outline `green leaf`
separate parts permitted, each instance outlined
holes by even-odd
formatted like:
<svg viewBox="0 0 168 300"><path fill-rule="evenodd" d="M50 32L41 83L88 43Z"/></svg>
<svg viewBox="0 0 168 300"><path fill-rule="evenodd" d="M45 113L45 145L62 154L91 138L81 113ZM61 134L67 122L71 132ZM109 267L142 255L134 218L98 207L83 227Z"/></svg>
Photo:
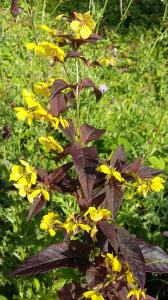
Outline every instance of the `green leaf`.
<svg viewBox="0 0 168 300"><path fill-rule="evenodd" d="M155 156L150 156L148 159L148 160L150 163L152 167L160 169L164 169L165 167L165 160L162 158L158 158Z"/></svg>
<svg viewBox="0 0 168 300"><path fill-rule="evenodd" d="M6 296L0 295L0 300L8 300L8 298L4 297Z"/></svg>

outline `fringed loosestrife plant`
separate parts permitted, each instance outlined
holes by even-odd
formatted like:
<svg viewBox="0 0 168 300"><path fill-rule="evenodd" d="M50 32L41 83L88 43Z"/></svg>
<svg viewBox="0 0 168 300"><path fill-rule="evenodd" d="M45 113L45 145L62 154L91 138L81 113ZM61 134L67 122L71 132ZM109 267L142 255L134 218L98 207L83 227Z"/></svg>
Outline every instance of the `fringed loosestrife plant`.
<svg viewBox="0 0 168 300"><path fill-rule="evenodd" d="M115 150L111 158L103 161L99 157L96 146L87 144L99 138L104 134L105 130L96 128L86 123L80 125L80 94L84 88L92 88L96 97L97 102L101 99L102 93L90 78L79 78L79 58L89 69L89 66L100 67L103 62L112 61L109 57L92 62L86 59L79 49L84 43L95 43L101 38L93 33L96 24L88 12L81 14L75 12L69 21L67 16L61 15L56 18L56 22L63 20L67 25L67 30L65 34L59 32L54 28L50 28L43 24L40 28L53 38L55 42L44 41L37 43L27 43L26 48L45 58L50 57L54 64L59 63L63 65L70 58L75 60L76 82L74 83L59 79L50 78L47 82L35 82L33 91L24 89L22 93L26 106L14 108L19 121L26 121L30 127L35 122L45 122L52 130L61 131L69 142L64 146L59 144L57 140L51 135L38 137L38 141L49 152L55 153L60 161L68 156L72 159L66 163L50 172L36 168L23 160L19 164L12 167L10 178L21 197L29 199L30 207L28 218L34 217L43 207L48 200L50 204L52 193L69 193L74 196L78 205L79 211L64 218L56 211L50 211L41 219L40 228L53 238L61 230L64 236L63 241L53 244L46 249L29 258L14 271L11 275L33 275L45 272L54 268L62 268L69 267L81 270L81 285L73 281L61 289L58 293L60 299L89 299L93 300L120 299L151 299L144 288L145 284L146 272L167 272L168 268L162 261L168 259L168 255L157 246L152 245L131 235L127 230L118 226L115 221L116 216L122 204L124 193L128 186L144 197L150 192L158 192L164 188L164 179L158 176L163 172L143 165L140 158L131 163L127 163L124 147L122 146ZM65 112L73 104L76 108L76 117L72 120L65 118ZM49 99L50 108L44 107L39 102L39 95ZM74 172L68 173L71 168ZM62 47L66 46L66 52Z"/></svg>

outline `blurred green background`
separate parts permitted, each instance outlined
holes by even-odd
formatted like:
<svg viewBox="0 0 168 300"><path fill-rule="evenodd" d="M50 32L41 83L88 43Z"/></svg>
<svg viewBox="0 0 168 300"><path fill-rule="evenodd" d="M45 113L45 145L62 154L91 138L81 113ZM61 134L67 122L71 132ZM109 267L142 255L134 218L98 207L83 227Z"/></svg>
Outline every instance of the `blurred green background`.
<svg viewBox="0 0 168 300"><path fill-rule="evenodd" d="M96 29L103 38L96 46L82 46L81 50L87 58L110 56L115 62L111 65L88 70L86 75L93 80L98 86L105 84L108 89L100 102L96 105L94 97L87 91L82 95L81 120L100 128L106 128L106 133L96 144L102 157L107 157L119 144L124 144L129 161L141 155L145 163L153 167L164 169L166 179L168 171L168 56L168 1L154 0L122 0L95 0L90 1L64 0L60 1L40 0L18 1L23 10L21 14L15 19L10 12L10 1L0 0L0 94L1 98L0 121L0 221L1 225L0 230L1 241L0 246L2 271L0 277L0 300L21 299L57 299L56 292L70 277L69 272L53 271L37 277L23 278L12 278L8 275L22 260L53 242L53 238L49 237L39 230L39 225L42 215L48 210L47 206L38 216L27 223L26 219L28 208L28 203L19 197L17 192L11 189L9 181L10 170L13 163L18 163L21 158L29 161L32 165L52 169L55 163L37 142L38 137L46 133L47 128L36 123L30 128L26 125L17 121L13 107L23 105L23 100L21 94L23 88L31 89L35 81L43 81L52 76L56 77L63 76L66 80L66 75L62 67L51 67L49 62L41 59L26 51L25 42L40 41L46 38L46 34L41 32L38 26L42 23L53 26L57 26L54 17L61 13L70 14L74 11L81 12L88 11L90 4L92 13L97 24ZM162 236L162 232L166 231L168 227L168 194L166 182L164 192L150 194L146 199L132 195L130 190L125 196L125 201L122 209L118 216L118 223L127 228L133 233L145 239L158 244L168 252L168 239ZM147 282L148 293L160 300L168 299L168 276L148 275ZM54 196L52 206L62 213L67 214L76 208L72 198L59 195ZM68 66L71 78L74 78L73 61ZM60 134L56 137L63 143L63 138ZM83 67L81 62L80 71L82 76ZM59 240L59 236L55 236L54 241Z"/></svg>

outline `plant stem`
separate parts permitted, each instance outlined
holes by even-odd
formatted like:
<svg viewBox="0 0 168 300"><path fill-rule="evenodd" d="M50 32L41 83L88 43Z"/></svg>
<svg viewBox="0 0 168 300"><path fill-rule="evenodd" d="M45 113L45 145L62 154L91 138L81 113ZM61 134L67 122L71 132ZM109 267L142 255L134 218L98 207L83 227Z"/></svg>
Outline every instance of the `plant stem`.
<svg viewBox="0 0 168 300"><path fill-rule="evenodd" d="M134 0L130 0L126 9L123 15L121 15L121 19L115 30L115 32L117 32L121 25L124 21L125 20L129 9L133 1ZM121 10L121 2L123 1L120 0L120 12Z"/></svg>
<svg viewBox="0 0 168 300"><path fill-rule="evenodd" d="M53 15L61 3L63 1L61 0L59 2L54 9L50 15L50 17Z"/></svg>
<svg viewBox="0 0 168 300"><path fill-rule="evenodd" d="M76 73L76 84L77 82L76 91L76 99L77 111L77 115L76 124L78 129L79 129L80 123L80 105L79 90L79 68L78 59L77 57L75 61Z"/></svg>
<svg viewBox="0 0 168 300"><path fill-rule="evenodd" d="M42 21L41 21L43 25L44 21L45 13L46 4L46 0L43 0L43 4L42 13Z"/></svg>
<svg viewBox="0 0 168 300"><path fill-rule="evenodd" d="M98 18L97 25L96 33L98 33L100 25L102 19L107 6L109 0L105 0L104 5L102 11L102 12L99 16Z"/></svg>

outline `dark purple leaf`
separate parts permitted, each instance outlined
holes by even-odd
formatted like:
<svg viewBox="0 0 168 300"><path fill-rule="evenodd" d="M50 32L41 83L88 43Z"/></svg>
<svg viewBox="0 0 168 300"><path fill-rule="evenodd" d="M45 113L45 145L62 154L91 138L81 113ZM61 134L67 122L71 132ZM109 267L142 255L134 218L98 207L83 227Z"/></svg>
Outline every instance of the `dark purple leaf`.
<svg viewBox="0 0 168 300"><path fill-rule="evenodd" d="M144 258L138 243L137 241L126 229L117 227L117 234L119 243L119 247L121 252L126 262L127 261L134 276L138 281L139 284L142 289L144 288L146 278L145 263Z"/></svg>
<svg viewBox="0 0 168 300"><path fill-rule="evenodd" d="M123 194L122 187L121 183L115 180L112 180L105 185L106 196L104 200L101 204L101 207L103 207L110 210L112 212L112 216L114 219L123 201Z"/></svg>
<svg viewBox="0 0 168 300"><path fill-rule="evenodd" d="M157 245L153 245L149 243L142 240L137 239L137 242L141 250L145 260L145 264L146 272L166 273L168 273L168 254L158 246Z"/></svg>
<svg viewBox="0 0 168 300"><path fill-rule="evenodd" d="M47 177L48 174L47 171L41 168L37 168L37 170L38 176L41 181L44 181L45 177Z"/></svg>
<svg viewBox="0 0 168 300"><path fill-rule="evenodd" d="M141 162L142 158L139 158L137 159L132 163L125 165L123 169L122 168L122 172L128 174L132 173L136 173L139 169L141 166Z"/></svg>
<svg viewBox="0 0 168 300"><path fill-rule="evenodd" d="M70 284L66 284L61 290L57 292L60 300L74 300L78 299L85 290L76 283L68 283Z"/></svg>
<svg viewBox="0 0 168 300"><path fill-rule="evenodd" d="M120 147L115 150L110 161L110 165L112 168L117 167L120 169L122 165L123 166L124 165L126 161L125 150L123 145L120 146Z"/></svg>
<svg viewBox="0 0 168 300"><path fill-rule="evenodd" d="M90 147L81 148L80 144L76 143L74 143L71 147L71 152L74 164L75 169L80 183L81 185L84 196L86 203L89 203L91 200L91 195L94 183L96 178L95 175L95 170L97 166L98 162L98 154L96 149L94 146Z"/></svg>
<svg viewBox="0 0 168 300"><path fill-rule="evenodd" d="M154 169L150 167L146 166L142 166L137 172L137 175L141 178L153 178L153 177L158 175L164 172L161 170Z"/></svg>
<svg viewBox="0 0 168 300"><path fill-rule="evenodd" d="M66 267L80 267L85 264L87 265L87 263L89 252L89 248L84 244L78 241L70 241L69 243L67 242L61 242L50 246L44 250L38 253L24 261L17 269L10 274L11 276L24 275L34 275L46 272L50 270L55 268Z"/></svg>
<svg viewBox="0 0 168 300"><path fill-rule="evenodd" d="M28 220L37 214L38 214L38 213L43 207L46 203L46 201L42 195L43 194L39 194L37 197L36 196L30 206L27 220Z"/></svg>
<svg viewBox="0 0 168 300"><path fill-rule="evenodd" d="M107 274L107 270L105 266L99 265L92 265L87 269L85 277L86 279L87 284L89 289L92 289L94 286L99 284L103 282Z"/></svg>
<svg viewBox="0 0 168 300"><path fill-rule="evenodd" d="M50 101L51 114L54 116L60 116L58 115L65 111L66 107L64 95L62 94L58 94L53 97L52 98Z"/></svg>
<svg viewBox="0 0 168 300"><path fill-rule="evenodd" d="M71 144L67 144L64 148L63 152L62 153L58 153L56 157L55 158L56 163L57 162L61 160L62 159L63 159L68 155L71 153Z"/></svg>
<svg viewBox="0 0 168 300"><path fill-rule="evenodd" d="M1 134L2 132L2 137L3 139L7 139L10 138L11 134L11 128L9 126L5 125L2 127L2 129Z"/></svg>
<svg viewBox="0 0 168 300"><path fill-rule="evenodd" d="M72 166L73 165L72 162L68 162L70 163L67 163L59 167L50 173L48 175L45 179L45 184L51 185L56 184L58 184L61 180L62 182L63 178L67 175L67 172Z"/></svg>
<svg viewBox="0 0 168 300"><path fill-rule="evenodd" d="M93 81L88 78L84 78L79 84L79 92L80 92L85 88L93 88L96 98L97 102L99 101L102 96L102 92L97 88Z"/></svg>
<svg viewBox="0 0 168 300"><path fill-rule="evenodd" d="M99 226L101 230L106 237L109 241L111 245L116 253L117 255L118 251L118 240L115 227L113 224L110 224L106 221L100 221L99 224Z"/></svg>
<svg viewBox="0 0 168 300"><path fill-rule="evenodd" d="M22 8L18 6L18 0L12 0L11 3L10 11L13 16L16 17L20 14L22 13L23 9Z"/></svg>
<svg viewBox="0 0 168 300"><path fill-rule="evenodd" d="M65 176L63 180L59 183L56 186L56 191L58 187L59 188L59 192L66 193L74 194L75 193L76 195L78 185L76 180L75 180L68 176ZM54 185L53 188L55 188Z"/></svg>
<svg viewBox="0 0 168 300"><path fill-rule="evenodd" d="M75 130L73 122L68 119L69 126L65 128L61 126L59 126L62 131L70 141L71 142L73 143L75 140Z"/></svg>
<svg viewBox="0 0 168 300"><path fill-rule="evenodd" d="M80 138L83 145L84 145L90 141L98 139L98 138L104 134L105 130L103 129L97 129L92 126L87 124L83 124L80 128Z"/></svg>
<svg viewBox="0 0 168 300"><path fill-rule="evenodd" d="M51 96L51 100L57 95L61 93L61 91L67 88L74 88L75 86L76 85L66 83L65 81L61 79L57 79L54 83L52 87Z"/></svg>
<svg viewBox="0 0 168 300"><path fill-rule="evenodd" d="M76 51L69 51L66 56L65 60L67 60L69 58L79 58L85 62L86 64L87 62L87 60L80 52Z"/></svg>

